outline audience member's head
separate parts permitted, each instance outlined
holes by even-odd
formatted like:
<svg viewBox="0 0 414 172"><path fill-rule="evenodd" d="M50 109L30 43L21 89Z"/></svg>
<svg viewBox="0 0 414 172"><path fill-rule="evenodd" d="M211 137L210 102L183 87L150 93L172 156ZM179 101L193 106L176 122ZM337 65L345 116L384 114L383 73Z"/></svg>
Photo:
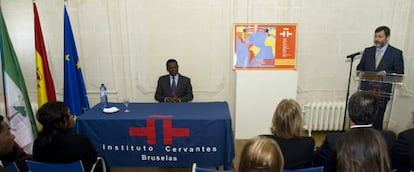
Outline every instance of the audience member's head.
<svg viewBox="0 0 414 172"><path fill-rule="evenodd" d="M272 139L263 136L259 136L252 139L247 142L242 151L239 167L239 172L281 172L283 168L284 164L282 153L278 144Z"/></svg>
<svg viewBox="0 0 414 172"><path fill-rule="evenodd" d="M357 125L363 125L372 124L374 121L376 116L377 110L377 100L375 96L368 92L355 92L357 93L353 94L349 100L348 106L348 110L349 116L352 122Z"/></svg>
<svg viewBox="0 0 414 172"><path fill-rule="evenodd" d="M344 136L339 139L336 145L337 153L337 170L340 172L390 172L390 163L388 155L387 146L385 141L383 137L379 132L374 129L370 128L361 128L348 131Z"/></svg>
<svg viewBox="0 0 414 172"><path fill-rule="evenodd" d="M0 116L0 158L3 158L3 156L12 152L15 145L14 140L15 139L14 135L11 134L8 126L3 120L3 116Z"/></svg>
<svg viewBox="0 0 414 172"><path fill-rule="evenodd" d="M36 115L36 116L38 120L42 125L44 130L52 129L53 130L66 130L72 128L74 124L73 116L72 116L68 107L62 102L50 102L46 103L41 107L39 109Z"/></svg>
<svg viewBox="0 0 414 172"><path fill-rule="evenodd" d="M291 99L283 99L278 105L275 111L273 116L272 123L271 132L276 136L284 138L288 138L299 137L301 134L303 122L302 119L302 111L300 106L295 100Z"/></svg>
<svg viewBox="0 0 414 172"><path fill-rule="evenodd" d="M55 135L60 132L65 132L69 130L69 129L73 127L75 121L73 117L70 112L69 108L62 102L47 102L49 103L45 103L42 107L40 107L36 115L37 119L41 125L42 123L43 129L39 135L39 142L45 144L49 143L54 136Z"/></svg>

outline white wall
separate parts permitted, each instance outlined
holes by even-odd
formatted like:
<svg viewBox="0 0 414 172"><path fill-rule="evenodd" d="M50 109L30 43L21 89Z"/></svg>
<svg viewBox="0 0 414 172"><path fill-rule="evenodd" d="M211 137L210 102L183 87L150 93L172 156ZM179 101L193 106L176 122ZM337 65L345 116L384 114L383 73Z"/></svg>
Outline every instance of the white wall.
<svg viewBox="0 0 414 172"><path fill-rule="evenodd" d="M98 101L99 84L103 82L108 86L110 100L116 101L128 96L132 101L154 101L153 96L158 76L165 73L165 61L169 58L175 58L179 61L180 72L192 78L195 97L195 101L205 101L224 100L229 101L231 111L234 117L236 76L232 68L232 23L297 23L298 34L297 43L297 61L298 85L291 85L298 88L297 98L300 103L319 100L344 100L349 66L345 59L345 55L362 50L365 47L372 45L373 33L375 28L380 25L388 25L391 29L391 44L404 51L406 71L406 83L395 100L398 104L394 106L391 120L398 126L412 118L408 112L413 108L414 96L413 62L414 36L414 0L350 0L346 1L334 0L218 0L139 0L68 0L68 7L91 105ZM9 32L23 71L31 98L36 101L36 89L32 0L9 1L3 0L1 6ZM63 0L36 0L38 8L51 69L59 99L63 97Z"/></svg>
<svg viewBox="0 0 414 172"><path fill-rule="evenodd" d="M298 76L296 71L287 71L282 70L278 71L237 71L236 94L236 104L235 111L237 115L235 118L235 139L248 139L261 134L270 134L270 127L276 105L282 100L286 98L295 99L297 95L297 80Z"/></svg>

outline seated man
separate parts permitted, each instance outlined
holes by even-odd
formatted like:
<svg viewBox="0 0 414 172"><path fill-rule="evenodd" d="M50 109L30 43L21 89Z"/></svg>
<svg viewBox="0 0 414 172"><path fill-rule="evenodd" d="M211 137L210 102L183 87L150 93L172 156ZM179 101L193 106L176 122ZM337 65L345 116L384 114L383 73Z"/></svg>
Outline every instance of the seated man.
<svg viewBox="0 0 414 172"><path fill-rule="evenodd" d="M172 102L170 103L187 102L193 100L192 86L189 78L178 73L178 64L176 60L174 59L169 59L166 64L167 70L170 74L159 77L159 78L155 95L155 99L159 102Z"/></svg>
<svg viewBox="0 0 414 172"><path fill-rule="evenodd" d="M405 171L414 170L414 128L412 128L402 132L399 134L396 142L392 150L392 162L395 168L399 171ZM414 116L414 109L412 112L413 118Z"/></svg>
<svg viewBox="0 0 414 172"><path fill-rule="evenodd" d="M7 163L11 163L15 162L17 166L21 172L25 172L29 170L24 160L31 159L31 156L27 154L15 144L14 139L16 138L11 133L9 130L9 126L3 121L3 116L0 116L0 158L1 162L5 164Z"/></svg>
<svg viewBox="0 0 414 172"><path fill-rule="evenodd" d="M352 95L348 103L348 112L351 122L351 130L362 128L372 128L374 120L378 110L376 97L370 93L366 92L358 92ZM344 133L329 133L326 137L321 146L314 152L313 159L314 166L324 166L324 172L336 171L336 150L335 145L338 139L343 136ZM379 130L381 134L386 142L388 150L389 156L391 153L391 149L394 144L396 139L395 133L391 131Z"/></svg>

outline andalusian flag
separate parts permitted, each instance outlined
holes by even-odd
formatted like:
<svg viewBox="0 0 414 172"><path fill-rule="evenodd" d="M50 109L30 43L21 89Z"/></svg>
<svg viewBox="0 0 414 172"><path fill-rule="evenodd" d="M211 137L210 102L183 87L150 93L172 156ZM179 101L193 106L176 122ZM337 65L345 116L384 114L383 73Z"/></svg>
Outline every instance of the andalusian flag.
<svg viewBox="0 0 414 172"><path fill-rule="evenodd" d="M64 101L66 105L68 105L73 115L80 115L89 109L89 104L86 90L82 74L81 67L78 56L75 42L67 10L65 4L64 11Z"/></svg>
<svg viewBox="0 0 414 172"><path fill-rule="evenodd" d="M0 46L2 66L3 76L3 90L5 98L6 115L9 121L9 125L13 130L10 131L16 136L16 141L19 146L23 147L24 151L28 153L32 153L32 146L34 139L37 135L37 129L31 106L28 95L25 83L17 57L13 47L7 30L1 9L0 10L0 23L1 41Z"/></svg>
<svg viewBox="0 0 414 172"><path fill-rule="evenodd" d="M36 4L37 3L33 2L34 16L35 39L36 57L37 82L38 94L38 106L40 107L47 102L52 101L56 101L56 98L54 85L52 77L49 68L45 46L41 27L38 13Z"/></svg>

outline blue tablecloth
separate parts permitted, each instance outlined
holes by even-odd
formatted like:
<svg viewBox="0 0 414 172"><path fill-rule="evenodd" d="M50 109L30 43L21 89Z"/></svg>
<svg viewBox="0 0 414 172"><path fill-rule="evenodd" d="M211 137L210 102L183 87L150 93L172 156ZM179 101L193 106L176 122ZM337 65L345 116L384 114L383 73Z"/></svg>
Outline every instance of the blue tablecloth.
<svg viewBox="0 0 414 172"><path fill-rule="evenodd" d="M234 156L234 148L230 114L227 102L209 102L205 103L130 103L129 108L130 112L124 112L125 108L123 104L119 103L109 103L109 106L115 106L122 110L115 113L109 114L103 113L100 104L97 105L78 117L76 125L77 132L85 134L89 137L100 155L105 157L110 166L136 166L159 167L190 167L194 162L201 166L218 166L222 165L230 167Z"/></svg>

